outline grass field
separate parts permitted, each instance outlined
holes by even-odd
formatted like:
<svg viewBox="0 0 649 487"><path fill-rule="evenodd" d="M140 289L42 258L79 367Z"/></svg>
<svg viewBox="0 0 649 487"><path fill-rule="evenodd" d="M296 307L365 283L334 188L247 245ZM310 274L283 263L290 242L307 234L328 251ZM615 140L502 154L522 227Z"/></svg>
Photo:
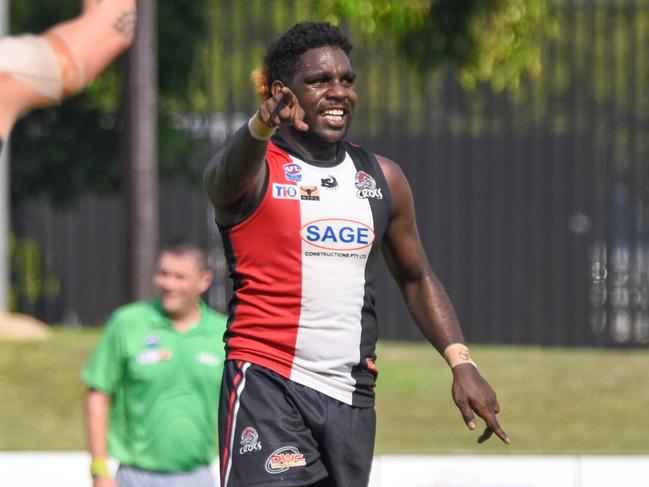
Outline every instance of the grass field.
<svg viewBox="0 0 649 487"><path fill-rule="evenodd" d="M450 396L450 375L441 358L431 353L428 346L417 344L384 344L380 349L378 399L379 422L377 448L378 453L411 453L578 454L649 454L649 419L647 415L649 404L649 350L567 349L524 347L472 347L472 354L481 371L497 392L502 411L498 421L513 440L508 447L494 437L485 444L477 445L475 441L478 435L466 428Z"/></svg>
<svg viewBox="0 0 649 487"><path fill-rule="evenodd" d="M649 403L649 350L559 349L473 346L472 351L481 371L498 393L502 409L500 423L513 440L508 447L495 438L482 445L475 444L478 433L468 431L450 397L450 372L440 357L424 344L382 342L379 347L378 420L377 453L410 453L433 454L463 453L520 454L649 454L649 420L646 413ZM68 330L58 329L46 342L24 343L0 342L0 450L79 450L85 447L83 431L83 387L78 378L80 369L99 337L98 330Z"/></svg>

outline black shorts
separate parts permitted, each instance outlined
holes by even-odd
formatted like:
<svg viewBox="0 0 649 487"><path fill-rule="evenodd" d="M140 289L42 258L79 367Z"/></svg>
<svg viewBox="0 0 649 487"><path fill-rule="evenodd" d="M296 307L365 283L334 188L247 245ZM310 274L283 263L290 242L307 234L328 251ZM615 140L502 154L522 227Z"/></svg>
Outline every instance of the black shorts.
<svg viewBox="0 0 649 487"><path fill-rule="evenodd" d="M287 379L266 368L248 362L228 360L225 365L219 412L219 440L221 487L277 486L362 487L368 485L374 448L376 417L374 408L359 408L348 405L312 389Z"/></svg>

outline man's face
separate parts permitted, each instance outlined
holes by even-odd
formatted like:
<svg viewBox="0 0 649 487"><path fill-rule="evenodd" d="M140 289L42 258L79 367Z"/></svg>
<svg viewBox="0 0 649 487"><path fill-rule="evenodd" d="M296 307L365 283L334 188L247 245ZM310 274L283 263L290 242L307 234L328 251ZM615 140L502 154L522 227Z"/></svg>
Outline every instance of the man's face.
<svg viewBox="0 0 649 487"><path fill-rule="evenodd" d="M194 310L202 293L206 291L211 282L211 273L202 267L198 255L193 252L178 254L170 252L163 252L159 259L154 277L154 285L163 310L169 317L181 317Z"/></svg>
<svg viewBox="0 0 649 487"><path fill-rule="evenodd" d="M301 106L305 112L305 121L309 126L308 138L315 138L317 142L327 145L338 142L343 139L350 125L352 114L357 101L357 95L354 83L356 76L352 69L349 59L342 49L326 46L306 51L301 57L296 72L289 86L297 97Z"/></svg>

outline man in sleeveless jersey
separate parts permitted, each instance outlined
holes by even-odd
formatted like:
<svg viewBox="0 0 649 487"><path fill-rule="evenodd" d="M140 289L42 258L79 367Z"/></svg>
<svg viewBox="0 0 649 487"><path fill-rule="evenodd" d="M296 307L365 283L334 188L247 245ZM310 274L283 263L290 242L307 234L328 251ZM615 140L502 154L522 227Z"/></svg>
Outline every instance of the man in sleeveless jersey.
<svg viewBox="0 0 649 487"><path fill-rule="evenodd" d="M469 429L476 428L475 413L487 423L479 443L496 434L504 443L511 441L495 419L500 409L494 392L480 375L470 357L450 300L429 266L416 227L411 190L399 166L344 140L357 100L355 76L348 57L352 46L338 29L326 23L303 22L295 26L267 48L263 69L254 74L262 101L256 114L228 140L205 170L204 180L222 236L234 285L226 341L227 358L221 392L219 427L221 487L266 486L360 487L368 483L373 453L375 425L374 394L377 327L375 305L376 269L380 256L384 257L419 328L434 347L444 355L452 369L454 399Z"/></svg>

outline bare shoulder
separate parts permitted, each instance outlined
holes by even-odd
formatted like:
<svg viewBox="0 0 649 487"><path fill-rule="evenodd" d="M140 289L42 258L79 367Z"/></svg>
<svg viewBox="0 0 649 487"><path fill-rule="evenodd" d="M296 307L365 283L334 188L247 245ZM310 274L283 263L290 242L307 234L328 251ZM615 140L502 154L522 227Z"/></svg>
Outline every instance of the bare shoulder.
<svg viewBox="0 0 649 487"><path fill-rule="evenodd" d="M399 176L392 173L398 173L403 174L401 168L392 160L386 157L379 154L374 154L382 170L386 177L386 178L391 177Z"/></svg>
<svg viewBox="0 0 649 487"><path fill-rule="evenodd" d="M374 154L383 172L391 192L394 196L409 195L410 191L409 185L406 177L400 166L392 160L378 154Z"/></svg>

